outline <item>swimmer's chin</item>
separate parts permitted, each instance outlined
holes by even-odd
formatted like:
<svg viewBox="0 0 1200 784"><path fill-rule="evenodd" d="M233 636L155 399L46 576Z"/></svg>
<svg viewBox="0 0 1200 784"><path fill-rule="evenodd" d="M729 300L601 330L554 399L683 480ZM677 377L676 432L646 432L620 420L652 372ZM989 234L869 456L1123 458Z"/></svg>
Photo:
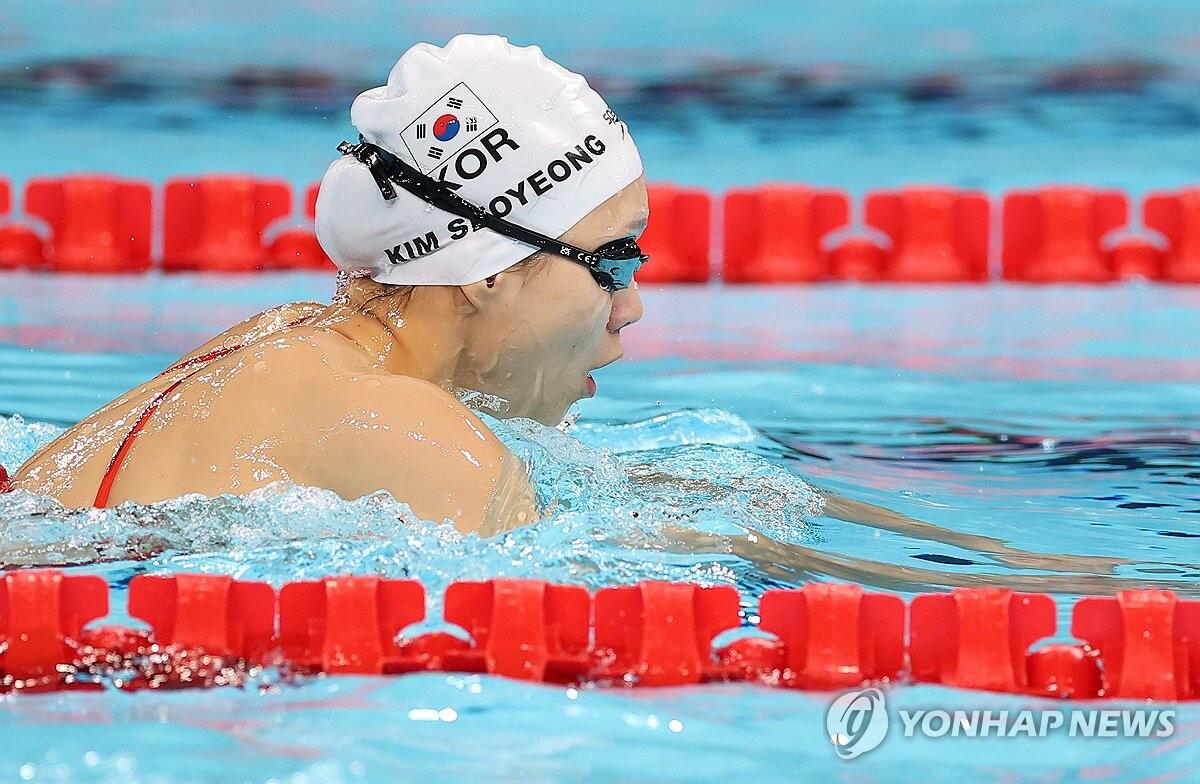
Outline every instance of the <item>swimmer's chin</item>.
<svg viewBox="0 0 1200 784"><path fill-rule="evenodd" d="M566 419L570 417L573 407L579 402L596 396L598 387L591 373L587 372L583 376L581 385L573 394L567 406L560 410L556 415L538 419L541 423L551 427L556 427L561 430ZM572 417L571 423L575 422ZM578 414L573 415L577 418Z"/></svg>

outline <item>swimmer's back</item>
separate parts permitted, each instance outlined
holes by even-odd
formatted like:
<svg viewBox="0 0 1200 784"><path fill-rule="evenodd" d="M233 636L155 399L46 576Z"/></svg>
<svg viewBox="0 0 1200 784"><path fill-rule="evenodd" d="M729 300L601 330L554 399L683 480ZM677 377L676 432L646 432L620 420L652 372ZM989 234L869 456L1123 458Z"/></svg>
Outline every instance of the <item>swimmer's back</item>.
<svg viewBox="0 0 1200 784"><path fill-rule="evenodd" d="M92 504L120 441L132 431L138 418L156 396L185 374L168 370L125 393L85 417L35 454L21 466L13 477L13 487L56 498L68 507L86 507ZM223 347L250 344L264 336L284 329L291 320L310 318L322 309L315 303L299 303L265 311L249 318L211 339L180 359L175 366L195 360Z"/></svg>
<svg viewBox="0 0 1200 784"><path fill-rule="evenodd" d="M131 500L147 503L188 493L241 495L279 480L326 487L349 499L383 489L391 492L425 519L453 519L461 529L488 532L532 519L536 509L521 465L475 415L445 390L426 381L389 373L362 349L334 331L311 321L313 304L268 311L231 330L187 356L196 359L217 348L233 349L226 355L148 382L81 422L31 459L13 479L16 487L54 496L68 506L90 506L121 439L156 396L184 373L192 374L176 389L167 394L127 450L112 483L108 506ZM311 320L287 327L307 314Z"/></svg>

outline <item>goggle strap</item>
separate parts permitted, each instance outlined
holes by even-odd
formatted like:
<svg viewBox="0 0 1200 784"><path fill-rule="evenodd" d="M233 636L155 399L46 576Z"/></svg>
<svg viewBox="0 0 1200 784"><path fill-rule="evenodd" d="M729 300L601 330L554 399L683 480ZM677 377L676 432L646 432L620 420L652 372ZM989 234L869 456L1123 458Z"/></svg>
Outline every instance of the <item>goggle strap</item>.
<svg viewBox="0 0 1200 784"><path fill-rule="evenodd" d="M373 155L367 148L365 142L360 138L360 144L352 146L349 142L343 141L338 145L337 150L344 155L350 155L367 167L383 197L387 202L395 199L397 195L395 190L377 155Z"/></svg>
<svg viewBox="0 0 1200 784"><path fill-rule="evenodd" d="M474 228L485 227L510 238L593 267L601 262L600 256L501 218L467 201L398 157L367 141L360 136L360 142L356 146L344 141L336 148L344 155L349 155L365 165L371 173L384 199L390 201L397 197L393 183L435 207L451 214L469 220Z"/></svg>

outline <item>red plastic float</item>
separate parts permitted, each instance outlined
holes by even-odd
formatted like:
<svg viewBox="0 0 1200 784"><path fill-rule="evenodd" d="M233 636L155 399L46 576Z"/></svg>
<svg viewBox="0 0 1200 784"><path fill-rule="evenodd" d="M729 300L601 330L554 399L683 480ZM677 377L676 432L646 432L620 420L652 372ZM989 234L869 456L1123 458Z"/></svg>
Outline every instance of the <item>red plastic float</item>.
<svg viewBox="0 0 1200 784"><path fill-rule="evenodd" d="M485 582L455 582L446 589L444 619L462 627L472 636L473 647L454 656L458 668L529 680L557 682L574 682L586 675L590 669L589 642L591 615L591 598L586 589L576 586L555 585L533 580L497 579Z"/></svg>
<svg viewBox="0 0 1200 784"><path fill-rule="evenodd" d="M261 659L274 647L276 596L270 585L262 582L236 581L230 577L218 575L182 574L175 576L138 575L130 583L128 601L130 614L147 622L152 628L155 640L161 644L201 650L211 655Z"/></svg>
<svg viewBox="0 0 1200 784"><path fill-rule="evenodd" d="M39 266L44 263L45 249L41 237L28 226L1 220L0 225L0 270ZM6 219L12 207L11 198L11 186L6 179L0 178L0 219Z"/></svg>
<svg viewBox="0 0 1200 784"><path fill-rule="evenodd" d="M828 235L848 224L850 212L849 198L844 192L797 185L769 184L754 188L730 190L723 200L723 280L737 283L768 283L814 281L830 277L831 269L829 254L822 246Z"/></svg>
<svg viewBox="0 0 1200 784"><path fill-rule="evenodd" d="M1028 682L1028 693L1039 696L1067 699L1093 699L1101 695L1101 679L1098 652L1087 645L1053 644L1044 647L1030 654L1027 660Z"/></svg>
<svg viewBox="0 0 1200 784"><path fill-rule="evenodd" d="M271 244L269 252L272 266L285 269L334 269L334 265L318 242L314 232L311 228L293 227L279 232ZM311 184L307 190L305 197L305 216L310 221L315 220L315 204L319 184Z"/></svg>
<svg viewBox="0 0 1200 784"><path fill-rule="evenodd" d="M865 205L865 223L891 238L891 247L885 258L883 277L887 280L909 282L966 282L987 280L988 272L990 203L985 193L928 186L911 186L898 191L878 191L867 194Z"/></svg>
<svg viewBox="0 0 1200 784"><path fill-rule="evenodd" d="M271 255L264 243L265 229L274 222L287 217L291 211L291 189L285 181L260 179L248 176L214 175L190 179L174 179L167 182L164 193L164 235L163 268L169 270L194 270L236 272L259 270L271 266Z"/></svg>
<svg viewBox="0 0 1200 784"><path fill-rule="evenodd" d="M1102 239L1109 233L1126 225L1128 217L1128 199L1121 191L1060 186L1008 193L1003 202L1003 278L1010 280L1041 283L1062 282L1106 282L1114 279L1114 272L1102 247Z"/></svg>
<svg viewBox="0 0 1200 784"><path fill-rule="evenodd" d="M659 686L698 683L719 673L719 668L712 655L712 639L722 632L740 626L738 593L732 586L704 588L689 584L647 581L634 586L599 589L595 596L595 643L598 668L593 673L594 677L632 681L644 686Z"/></svg>
<svg viewBox="0 0 1200 784"><path fill-rule="evenodd" d="M878 244L869 239L860 237L850 237L835 247L830 254L832 275L837 280L864 282L877 282L883 280L887 251Z"/></svg>
<svg viewBox="0 0 1200 784"><path fill-rule="evenodd" d="M1200 283L1200 188L1189 188L1174 193L1156 192L1148 195L1143 206L1143 220L1146 226L1161 233L1168 240L1163 277L1167 281L1186 283Z"/></svg>
<svg viewBox="0 0 1200 784"><path fill-rule="evenodd" d="M1131 590L1119 592L1116 597L1090 597L1080 600L1073 609L1072 634L1087 641L1096 648L1103 663L1103 696L1118 698L1139 698L1169 700L1200 698L1200 601L1181 601L1173 592L1157 590Z"/></svg>
<svg viewBox="0 0 1200 784"><path fill-rule="evenodd" d="M1123 239L1115 244L1107 253L1107 263L1115 279L1120 280L1139 278L1150 280L1161 280L1164 275L1164 251L1145 237L1134 236Z"/></svg>
<svg viewBox="0 0 1200 784"><path fill-rule="evenodd" d="M407 663L398 646L397 637L403 628L422 620L425 615L425 597L423 587L417 581L345 576L319 580L287 583L279 591L279 623L280 645L285 660L297 666L334 673L378 674L387 671L403 671Z"/></svg>
<svg viewBox="0 0 1200 784"><path fill-rule="evenodd" d="M1056 626L1054 601L1048 595L1019 593L999 588L955 589L951 594L919 595L911 601L909 654L912 678L917 681L940 683L957 687L1021 693L1029 690L1027 658L1030 646L1038 640L1053 635Z"/></svg>
<svg viewBox="0 0 1200 784"><path fill-rule="evenodd" d="M335 270L332 262L324 252L313 231L301 228L290 228L277 233L269 248L270 267L282 269L322 269Z"/></svg>
<svg viewBox="0 0 1200 784"><path fill-rule="evenodd" d="M46 253L45 243L40 235L30 227L16 223L0 224L0 269L38 268L44 266Z"/></svg>
<svg viewBox="0 0 1200 784"><path fill-rule="evenodd" d="M761 599L759 628L777 636L784 644L782 683L810 689L840 688L873 680L898 677L904 665L905 606L898 596L864 592L858 585L814 583L797 590L770 590Z"/></svg>
<svg viewBox="0 0 1200 784"><path fill-rule="evenodd" d="M644 283L704 282L710 279L710 238L712 202L710 194L705 190L662 184L652 184L647 187L651 217L639 245L653 258L637 274L637 281Z"/></svg>
<svg viewBox="0 0 1200 784"><path fill-rule="evenodd" d="M59 664L71 661L84 625L108 613L108 586L101 577L88 575L68 575L56 570L8 571L0 584L0 638L4 643L0 650L0 671L19 681L37 680L40 685L52 685L60 679Z"/></svg>
<svg viewBox="0 0 1200 784"><path fill-rule="evenodd" d="M28 215L41 219L49 226L50 234L46 249L46 260L53 271L65 272L114 273L141 272L150 268L152 225L152 187L149 183L104 176L76 176L57 179L30 180L25 189L25 210Z"/></svg>

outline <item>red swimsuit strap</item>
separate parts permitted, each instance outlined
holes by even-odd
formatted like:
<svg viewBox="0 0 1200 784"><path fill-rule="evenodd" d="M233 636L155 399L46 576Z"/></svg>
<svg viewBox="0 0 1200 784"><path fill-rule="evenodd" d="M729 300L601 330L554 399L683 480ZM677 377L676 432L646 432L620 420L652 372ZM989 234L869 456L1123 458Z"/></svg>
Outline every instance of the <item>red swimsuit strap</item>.
<svg viewBox="0 0 1200 784"><path fill-rule="evenodd" d="M93 505L100 508L106 507L112 487L118 472L133 445L134 441L154 414L169 395L198 372L209 362L229 355L245 347L245 343L229 346L223 346L203 354L178 363L163 371L160 376L184 369L195 368L192 372L178 379L154 395L135 423L132 429L124 436L112 458L100 483ZM283 329L294 328L308 317L303 317L286 325Z"/></svg>

